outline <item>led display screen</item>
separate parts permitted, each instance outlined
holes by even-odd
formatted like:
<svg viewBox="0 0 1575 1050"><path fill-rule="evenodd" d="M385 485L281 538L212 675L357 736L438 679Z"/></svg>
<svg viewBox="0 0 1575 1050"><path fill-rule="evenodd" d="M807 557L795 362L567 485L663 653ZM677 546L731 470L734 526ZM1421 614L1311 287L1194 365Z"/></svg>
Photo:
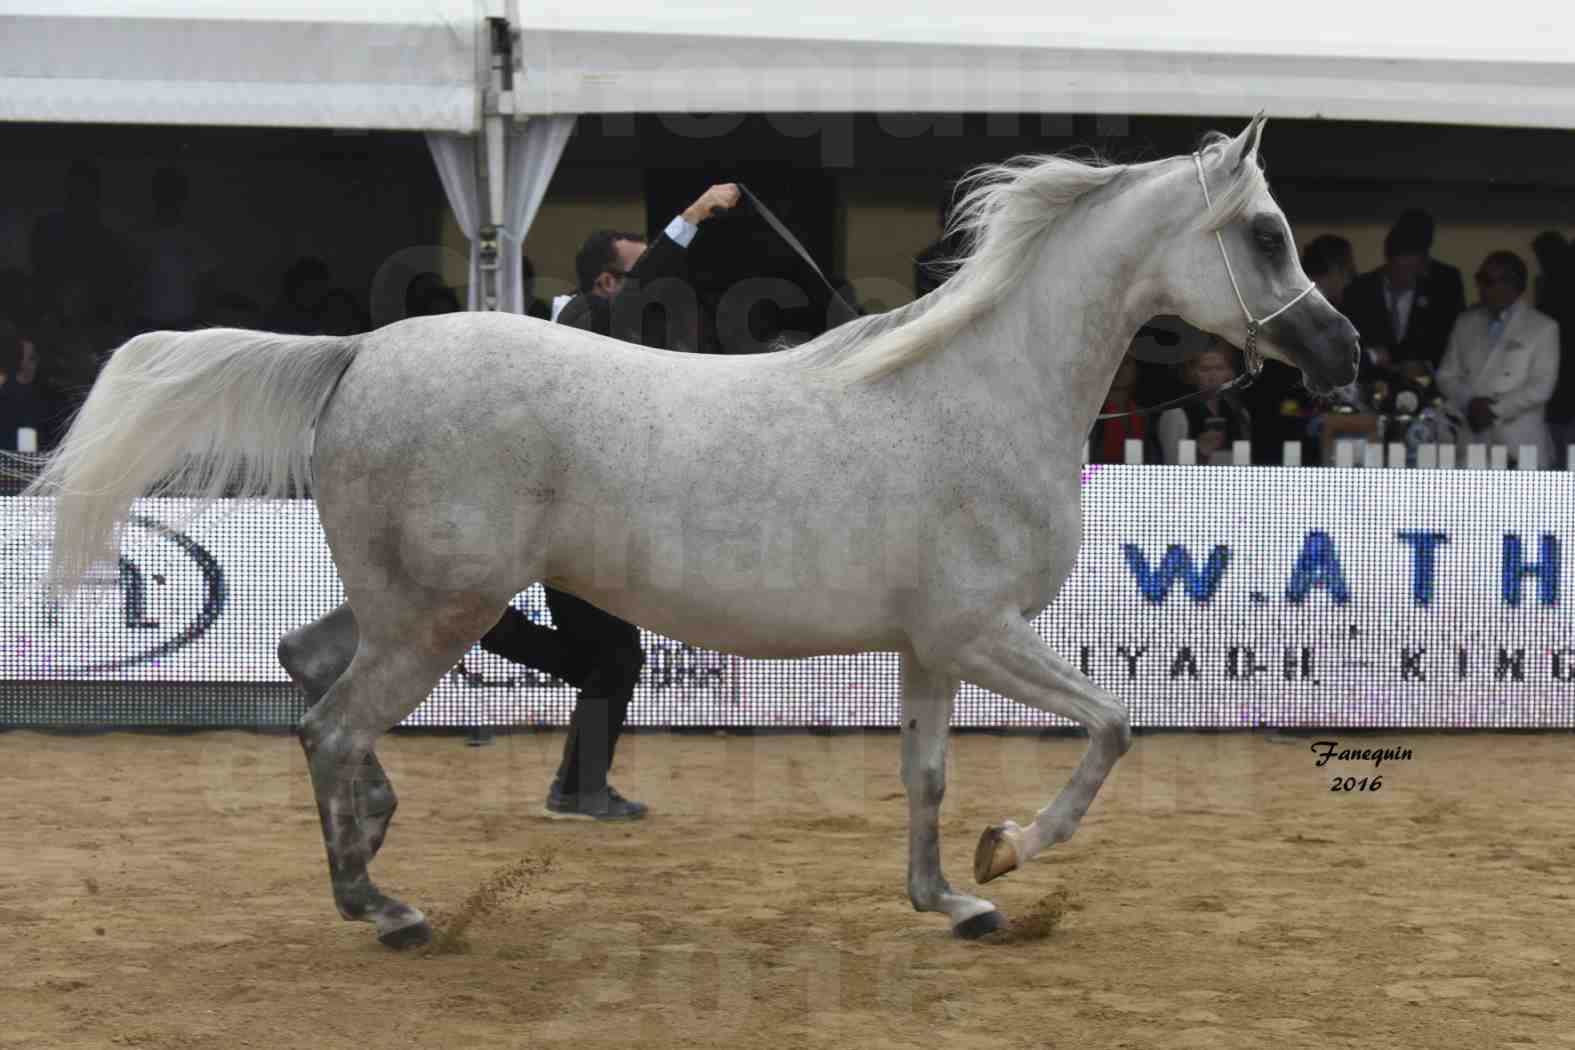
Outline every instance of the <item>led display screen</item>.
<svg viewBox="0 0 1575 1050"><path fill-rule="evenodd" d="M1138 727L1309 725L1421 727L1538 727L1575 725L1575 637L1562 603L1564 537L1572 528L1570 475L1550 472L1436 471L1110 466L1084 468L1084 544L1061 596L1035 622L1041 637L1083 674L1124 701ZM101 566L79 598L65 605L49 601L39 585L49 554L47 506L39 500L0 500L0 580L6 591L0 639L0 724L60 721L40 707L84 691L118 688L114 719L170 723L173 702L189 712L244 685L282 688L288 681L273 652L281 634L333 608L343 597L312 503L304 501L234 503L173 532L182 504L167 500L139 501L118 564ZM645 632L646 663L629 722L649 726L895 726L900 708L897 659L889 653L792 661L758 660L711 652ZM443 677L407 725L552 725L565 723L576 695L566 684L477 649ZM955 724L983 727L1068 725L1051 714L963 685ZM519 596L515 604L546 625L550 618L539 586ZM237 707L239 724L271 718ZM294 720L297 704L279 707L278 721Z"/></svg>

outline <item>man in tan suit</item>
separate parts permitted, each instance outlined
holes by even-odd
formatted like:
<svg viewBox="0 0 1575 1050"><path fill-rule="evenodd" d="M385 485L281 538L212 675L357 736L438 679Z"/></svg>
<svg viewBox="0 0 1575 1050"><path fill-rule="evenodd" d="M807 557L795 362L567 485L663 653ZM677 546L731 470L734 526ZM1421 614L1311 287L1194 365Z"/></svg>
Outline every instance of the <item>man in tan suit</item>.
<svg viewBox="0 0 1575 1050"><path fill-rule="evenodd" d="M1507 445L1512 459L1518 458L1521 445L1536 446L1539 466L1553 467L1552 447L1544 411L1556 383L1560 356L1558 324L1522 299L1528 283L1526 263L1513 252L1499 250L1487 256L1475 275L1480 299L1478 306L1458 316L1437 374L1439 390L1470 423L1470 442Z"/></svg>

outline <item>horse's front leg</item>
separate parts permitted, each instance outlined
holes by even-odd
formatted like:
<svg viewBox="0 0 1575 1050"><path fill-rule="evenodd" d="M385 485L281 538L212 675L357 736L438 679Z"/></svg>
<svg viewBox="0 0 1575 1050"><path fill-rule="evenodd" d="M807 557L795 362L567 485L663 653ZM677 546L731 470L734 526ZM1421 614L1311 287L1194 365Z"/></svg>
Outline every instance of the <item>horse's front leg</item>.
<svg viewBox="0 0 1575 1050"><path fill-rule="evenodd" d="M1020 615L1007 611L998 625L949 652L944 665L968 681L1029 706L1072 719L1089 730L1090 744L1072 777L1054 801L1039 811L1033 822L1024 828L1009 820L985 830L975 853L975 878L985 883L1022 865L1046 847L1070 839L1116 761L1130 748L1131 736L1128 714L1119 701L1090 684L1074 667L1051 650Z"/></svg>
<svg viewBox="0 0 1575 1050"><path fill-rule="evenodd" d="M958 936L975 939L1004 925L1004 917L989 901L953 891L944 876L940 859L938 817L945 790L945 765L950 723L958 680L928 672L911 654L902 656L902 775L910 807L910 845L907 883L914 910L945 912Z"/></svg>

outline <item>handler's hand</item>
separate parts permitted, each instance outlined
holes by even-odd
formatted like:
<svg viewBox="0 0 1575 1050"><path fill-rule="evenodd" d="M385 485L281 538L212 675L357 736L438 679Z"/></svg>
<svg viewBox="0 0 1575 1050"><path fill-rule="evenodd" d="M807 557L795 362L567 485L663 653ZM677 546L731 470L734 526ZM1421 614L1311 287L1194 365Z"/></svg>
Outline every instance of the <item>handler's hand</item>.
<svg viewBox="0 0 1575 1050"><path fill-rule="evenodd" d="M1496 415L1492 408L1490 399L1479 397L1471 400L1468 406L1468 418L1473 430L1481 431L1490 428L1496 421Z"/></svg>
<svg viewBox="0 0 1575 1050"><path fill-rule="evenodd" d="M712 186L681 214L688 223L697 225L719 212L733 207L739 202L741 194L736 183L725 183Z"/></svg>

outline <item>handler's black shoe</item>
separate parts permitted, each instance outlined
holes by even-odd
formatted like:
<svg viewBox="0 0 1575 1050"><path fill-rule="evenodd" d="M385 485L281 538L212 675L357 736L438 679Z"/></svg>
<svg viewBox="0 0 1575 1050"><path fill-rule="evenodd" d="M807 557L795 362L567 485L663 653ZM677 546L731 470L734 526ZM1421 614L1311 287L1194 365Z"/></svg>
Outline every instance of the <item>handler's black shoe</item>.
<svg viewBox="0 0 1575 1050"><path fill-rule="evenodd" d="M544 809L545 815L553 819L570 819L604 821L632 821L644 818L649 810L647 805L627 799L610 786L601 790L582 793L563 793L555 781L550 791Z"/></svg>

